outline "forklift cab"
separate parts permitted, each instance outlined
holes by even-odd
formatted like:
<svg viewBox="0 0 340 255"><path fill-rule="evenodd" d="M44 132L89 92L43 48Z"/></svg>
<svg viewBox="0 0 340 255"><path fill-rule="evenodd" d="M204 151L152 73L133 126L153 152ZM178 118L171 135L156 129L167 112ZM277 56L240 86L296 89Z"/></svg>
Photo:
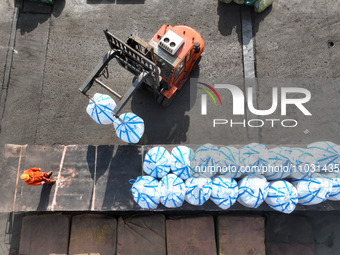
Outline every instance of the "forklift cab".
<svg viewBox="0 0 340 255"><path fill-rule="evenodd" d="M182 25L175 26L173 27L169 25L163 25L150 41L149 44L152 48L154 53L155 61L160 70L160 97L156 100L163 105L166 105L169 100L171 102L177 92L184 84L188 78L190 73L195 66L197 66L204 48L204 42L200 34L192 28Z"/></svg>

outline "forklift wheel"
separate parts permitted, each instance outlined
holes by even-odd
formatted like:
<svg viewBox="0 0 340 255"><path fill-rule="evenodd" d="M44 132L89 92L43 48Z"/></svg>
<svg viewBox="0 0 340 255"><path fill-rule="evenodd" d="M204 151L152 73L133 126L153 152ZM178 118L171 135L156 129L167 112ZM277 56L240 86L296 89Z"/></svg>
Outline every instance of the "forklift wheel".
<svg viewBox="0 0 340 255"><path fill-rule="evenodd" d="M176 91L172 96L170 99L166 98L165 96L161 94L158 97L157 95L156 101L164 107L168 107L172 102L176 96L178 91Z"/></svg>

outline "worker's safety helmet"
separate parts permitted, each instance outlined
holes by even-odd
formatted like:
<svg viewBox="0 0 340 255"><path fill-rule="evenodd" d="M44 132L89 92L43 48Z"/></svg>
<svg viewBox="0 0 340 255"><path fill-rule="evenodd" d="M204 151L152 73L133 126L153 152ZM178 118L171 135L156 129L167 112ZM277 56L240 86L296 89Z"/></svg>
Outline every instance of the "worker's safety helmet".
<svg viewBox="0 0 340 255"><path fill-rule="evenodd" d="M28 181L30 178L31 177L27 174L21 174L20 178L24 181Z"/></svg>

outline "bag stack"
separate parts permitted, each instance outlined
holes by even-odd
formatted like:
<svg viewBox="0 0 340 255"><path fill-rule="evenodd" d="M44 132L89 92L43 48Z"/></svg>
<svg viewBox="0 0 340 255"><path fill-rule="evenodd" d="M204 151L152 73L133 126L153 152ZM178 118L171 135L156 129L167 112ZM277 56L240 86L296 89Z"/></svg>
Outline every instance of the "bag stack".
<svg viewBox="0 0 340 255"><path fill-rule="evenodd" d="M193 205L200 206L210 199L214 203L223 210L230 208L236 201L246 207L257 208L264 202L272 209L288 214L294 211L297 204L308 205L313 205L321 203L326 200L340 201L340 146L330 142L323 141L310 144L305 148L276 147L268 150L266 145L253 143L238 149L226 146L219 148L211 144L206 144L198 148L195 153L189 147L183 146L175 147L170 154L164 147L154 147L147 152L144 158L143 171L151 176L138 177L131 190L135 200L142 208L155 209L160 202L167 208L177 208L183 205L184 201Z"/></svg>

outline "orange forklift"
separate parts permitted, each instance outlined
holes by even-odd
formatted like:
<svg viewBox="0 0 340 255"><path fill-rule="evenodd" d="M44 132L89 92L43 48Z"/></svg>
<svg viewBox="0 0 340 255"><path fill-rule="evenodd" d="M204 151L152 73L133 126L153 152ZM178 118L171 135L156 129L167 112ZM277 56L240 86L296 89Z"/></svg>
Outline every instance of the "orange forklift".
<svg viewBox="0 0 340 255"><path fill-rule="evenodd" d="M107 30L104 31L106 37L111 48L92 72L89 77L82 85L79 90L88 97L90 97L87 93L95 82L107 90L119 100L113 111L113 115L118 117L119 112L131 97L135 90L141 85L153 92L158 103L164 106L168 106L172 101L178 91L184 84L188 78L191 71L199 64L204 47L204 42L201 36L197 31L190 27L182 25L178 25L173 27L169 25L163 25L149 42L147 43L137 36L130 36L126 43L116 37ZM126 93L122 96L102 82L102 78L108 78L108 63L115 58L120 65L135 75L131 86Z"/></svg>

